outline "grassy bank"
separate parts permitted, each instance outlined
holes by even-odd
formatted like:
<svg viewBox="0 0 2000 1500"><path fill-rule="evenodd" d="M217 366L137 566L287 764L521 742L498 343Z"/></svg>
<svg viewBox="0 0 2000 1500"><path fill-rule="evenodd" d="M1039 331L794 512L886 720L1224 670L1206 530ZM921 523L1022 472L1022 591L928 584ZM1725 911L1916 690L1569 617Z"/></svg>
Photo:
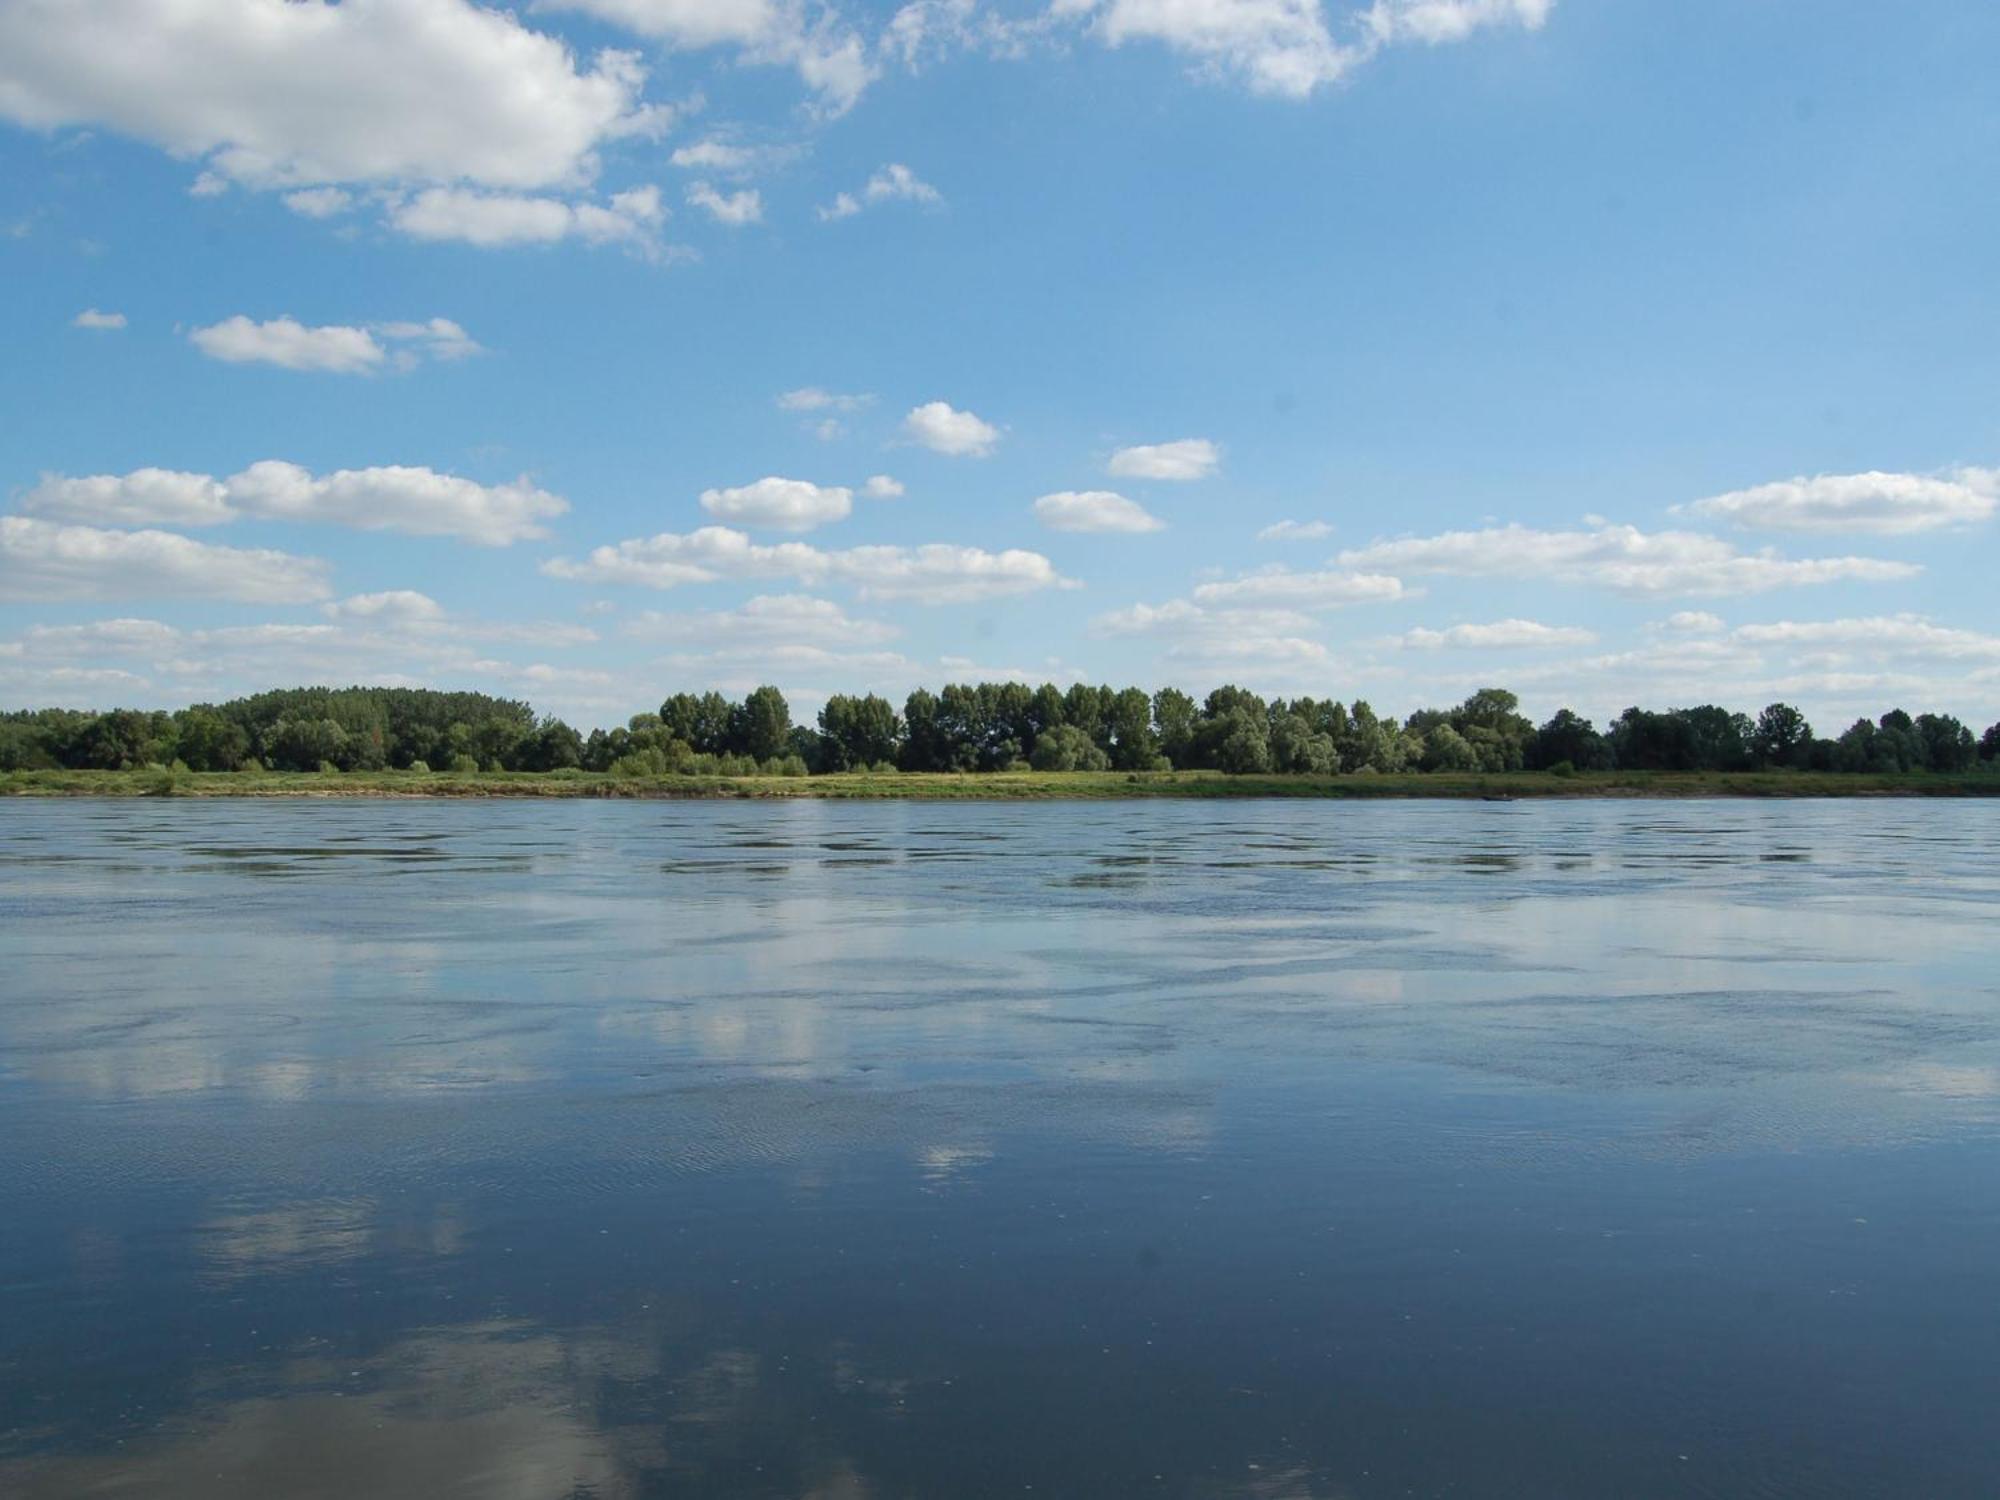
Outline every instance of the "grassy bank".
<svg viewBox="0 0 2000 1500"><path fill-rule="evenodd" d="M1687 773L1654 772L1364 775L1325 777L1282 775L1229 776L1201 771L1131 774L1112 772L952 774L850 773L824 776L727 778L684 776L639 778L579 772L462 774L394 772L327 774L62 771L31 771L0 774L0 796L381 797L828 798L938 800L1032 800L1155 797L1219 798L1238 797L1416 798L2000 796L2000 772L1990 768L1963 775L1919 773L1884 775L1793 772Z"/></svg>

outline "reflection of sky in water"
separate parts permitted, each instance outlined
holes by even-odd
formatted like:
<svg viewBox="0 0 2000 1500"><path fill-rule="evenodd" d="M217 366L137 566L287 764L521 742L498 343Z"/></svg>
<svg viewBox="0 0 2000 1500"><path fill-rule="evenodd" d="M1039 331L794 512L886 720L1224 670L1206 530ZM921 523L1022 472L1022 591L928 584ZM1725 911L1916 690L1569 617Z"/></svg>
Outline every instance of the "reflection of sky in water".
<svg viewBox="0 0 2000 1500"><path fill-rule="evenodd" d="M1984 803L1407 805L384 804L10 804L0 807L0 1202L0 1492L33 1495L908 1495L1005 1493L1231 1495L1969 1495L1989 1493L2000 1137L2000 808Z"/></svg>

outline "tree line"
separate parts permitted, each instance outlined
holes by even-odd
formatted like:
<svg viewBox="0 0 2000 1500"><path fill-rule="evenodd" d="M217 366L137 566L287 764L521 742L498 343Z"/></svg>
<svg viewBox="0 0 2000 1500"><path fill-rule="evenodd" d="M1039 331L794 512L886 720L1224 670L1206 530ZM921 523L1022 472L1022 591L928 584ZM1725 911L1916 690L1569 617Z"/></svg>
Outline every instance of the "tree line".
<svg viewBox="0 0 2000 1500"><path fill-rule="evenodd" d="M2000 723L1979 736L1950 715L1894 710L1821 738L1795 706L1773 703L1754 718L1713 705L1655 711L1630 708L1602 729L1567 708L1537 726L1504 688L1481 689L1453 708L1420 710L1399 721L1358 700L1266 698L1226 685L1197 700L1183 691L1004 682L917 689L899 709L881 695L834 695L811 724L795 723L782 692L766 685L735 702L716 692L678 692L618 728L583 733L520 702L476 693L404 688L296 688L172 711L48 709L0 713L0 771L180 766L197 771L591 771L633 776L831 773L851 770L949 772L1208 769L1233 774L1372 774L1407 772L1733 771L1776 768L1844 772L1962 772L2000 759Z"/></svg>

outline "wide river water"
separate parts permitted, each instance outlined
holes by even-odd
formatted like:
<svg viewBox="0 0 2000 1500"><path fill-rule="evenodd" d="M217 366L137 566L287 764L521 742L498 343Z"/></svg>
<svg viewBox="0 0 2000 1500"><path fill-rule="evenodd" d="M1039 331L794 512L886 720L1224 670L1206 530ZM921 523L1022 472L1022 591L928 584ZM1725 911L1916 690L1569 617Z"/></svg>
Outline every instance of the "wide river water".
<svg viewBox="0 0 2000 1500"><path fill-rule="evenodd" d="M2000 802L1185 803L19 802L0 804L0 1496L555 1500L559 1497L1522 1497L1980 1497L2000 1487Z"/></svg>

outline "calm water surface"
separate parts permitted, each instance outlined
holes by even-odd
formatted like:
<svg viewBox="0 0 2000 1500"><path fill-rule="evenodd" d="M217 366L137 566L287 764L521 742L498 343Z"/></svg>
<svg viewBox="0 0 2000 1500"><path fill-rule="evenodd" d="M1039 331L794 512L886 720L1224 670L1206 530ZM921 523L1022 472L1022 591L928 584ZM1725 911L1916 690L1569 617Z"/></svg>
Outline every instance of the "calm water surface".
<svg viewBox="0 0 2000 1500"><path fill-rule="evenodd" d="M27 802L0 805L0 1493L10 1497L899 1496L1993 1497L2000 1471L2000 805L1895 803L861 805Z"/></svg>

